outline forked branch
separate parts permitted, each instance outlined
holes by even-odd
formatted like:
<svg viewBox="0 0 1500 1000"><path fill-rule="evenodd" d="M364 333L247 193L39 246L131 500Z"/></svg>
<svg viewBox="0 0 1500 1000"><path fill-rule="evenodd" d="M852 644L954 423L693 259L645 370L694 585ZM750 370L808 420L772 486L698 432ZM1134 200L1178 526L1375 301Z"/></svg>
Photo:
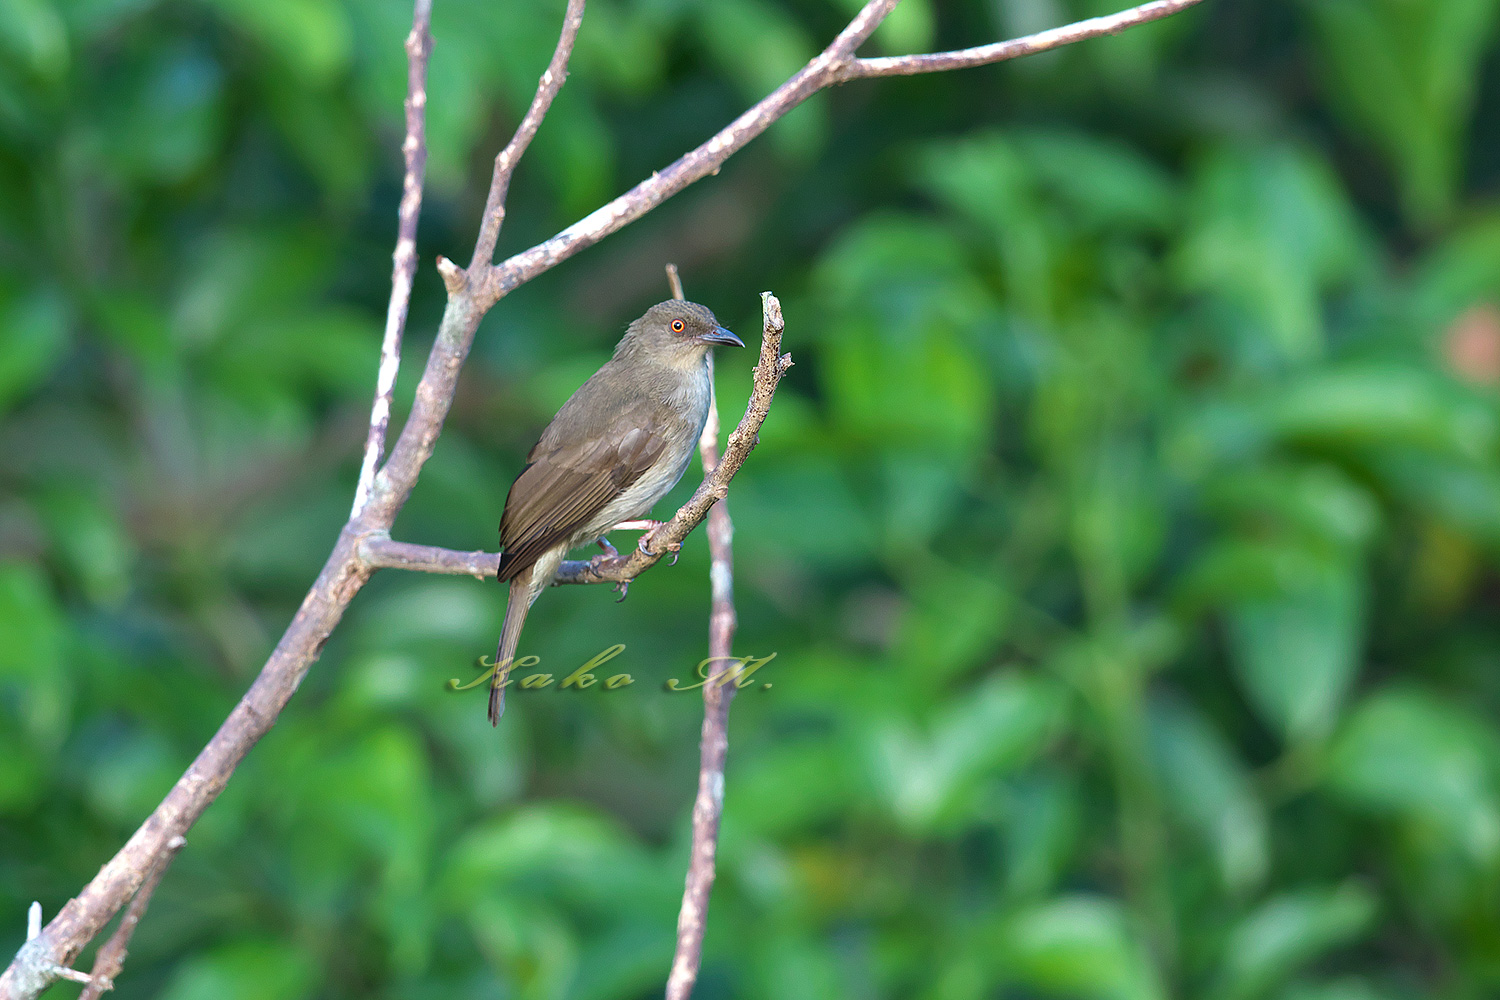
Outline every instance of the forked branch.
<svg viewBox="0 0 1500 1000"><path fill-rule="evenodd" d="M376 471L384 452L396 380L399 370L401 346L417 264L416 237L423 192L427 154L425 130L427 69L432 46L430 27L432 0L416 0L412 28L404 44L408 59L408 89L404 105L406 130L402 148L404 163L403 191L398 210L398 237L393 256L393 274L375 396L360 473L350 519L360 516L370 496Z"/></svg>

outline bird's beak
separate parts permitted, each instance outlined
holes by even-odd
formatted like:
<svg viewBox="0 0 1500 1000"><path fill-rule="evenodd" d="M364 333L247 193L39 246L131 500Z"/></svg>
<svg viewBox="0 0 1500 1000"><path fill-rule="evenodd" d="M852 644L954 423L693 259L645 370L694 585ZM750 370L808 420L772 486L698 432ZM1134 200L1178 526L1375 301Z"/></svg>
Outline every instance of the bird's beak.
<svg viewBox="0 0 1500 1000"><path fill-rule="evenodd" d="M734 334L721 326L717 326L711 332L698 336L699 342L707 344L729 345L733 346L744 347L744 343Z"/></svg>

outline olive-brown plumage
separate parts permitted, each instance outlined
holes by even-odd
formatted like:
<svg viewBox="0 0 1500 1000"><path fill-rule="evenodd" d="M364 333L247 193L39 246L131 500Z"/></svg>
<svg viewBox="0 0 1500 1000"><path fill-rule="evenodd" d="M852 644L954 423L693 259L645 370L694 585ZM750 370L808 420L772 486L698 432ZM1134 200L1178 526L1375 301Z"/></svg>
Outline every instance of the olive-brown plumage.
<svg viewBox="0 0 1500 1000"><path fill-rule="evenodd" d="M630 325L611 358L570 397L542 434L507 497L500 525L502 551L497 578L510 584L507 609L498 648L489 715L496 725L503 709L504 686L529 606L553 579L568 550L599 538L617 523L641 518L679 481L689 463L706 420L711 392L706 356L713 344L744 345L719 324L710 310L695 303L675 300L659 303Z"/></svg>

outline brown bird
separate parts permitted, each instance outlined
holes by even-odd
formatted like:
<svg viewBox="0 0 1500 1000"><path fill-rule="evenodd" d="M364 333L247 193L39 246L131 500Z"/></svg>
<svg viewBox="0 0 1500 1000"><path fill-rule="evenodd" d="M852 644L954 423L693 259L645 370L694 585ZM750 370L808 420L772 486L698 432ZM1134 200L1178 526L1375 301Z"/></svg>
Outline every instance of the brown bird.
<svg viewBox="0 0 1500 1000"><path fill-rule="evenodd" d="M676 299L657 304L629 326L611 358L567 400L528 455L528 463L509 490L500 525L502 550L497 579L510 582L508 603L498 647L488 717L496 725L503 710L504 687L529 607L554 578L568 550L602 538L616 524L641 518L683 477L705 424L712 392L706 354L714 344L745 345L733 333L721 327L708 307Z"/></svg>

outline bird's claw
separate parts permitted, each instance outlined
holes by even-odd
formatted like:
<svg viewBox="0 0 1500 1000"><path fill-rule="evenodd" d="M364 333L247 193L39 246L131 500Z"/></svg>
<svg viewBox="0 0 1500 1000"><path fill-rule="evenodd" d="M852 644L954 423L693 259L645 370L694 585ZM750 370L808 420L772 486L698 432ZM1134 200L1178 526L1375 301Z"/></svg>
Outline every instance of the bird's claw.
<svg viewBox="0 0 1500 1000"><path fill-rule="evenodd" d="M655 559L658 555L647 546L647 540L650 535L642 535L638 541L638 549L645 555ZM681 542L671 542L666 547L671 556L671 561L669 565L675 566L681 550Z"/></svg>
<svg viewBox="0 0 1500 1000"><path fill-rule="evenodd" d="M610 557L614 557L618 555L616 547L611 543L607 537L602 536L597 539L597 543L602 550Z"/></svg>
<svg viewBox="0 0 1500 1000"><path fill-rule="evenodd" d="M620 594L615 603L619 603L623 602L628 594L628 591L631 581L627 580L623 580L616 582L614 589Z"/></svg>

